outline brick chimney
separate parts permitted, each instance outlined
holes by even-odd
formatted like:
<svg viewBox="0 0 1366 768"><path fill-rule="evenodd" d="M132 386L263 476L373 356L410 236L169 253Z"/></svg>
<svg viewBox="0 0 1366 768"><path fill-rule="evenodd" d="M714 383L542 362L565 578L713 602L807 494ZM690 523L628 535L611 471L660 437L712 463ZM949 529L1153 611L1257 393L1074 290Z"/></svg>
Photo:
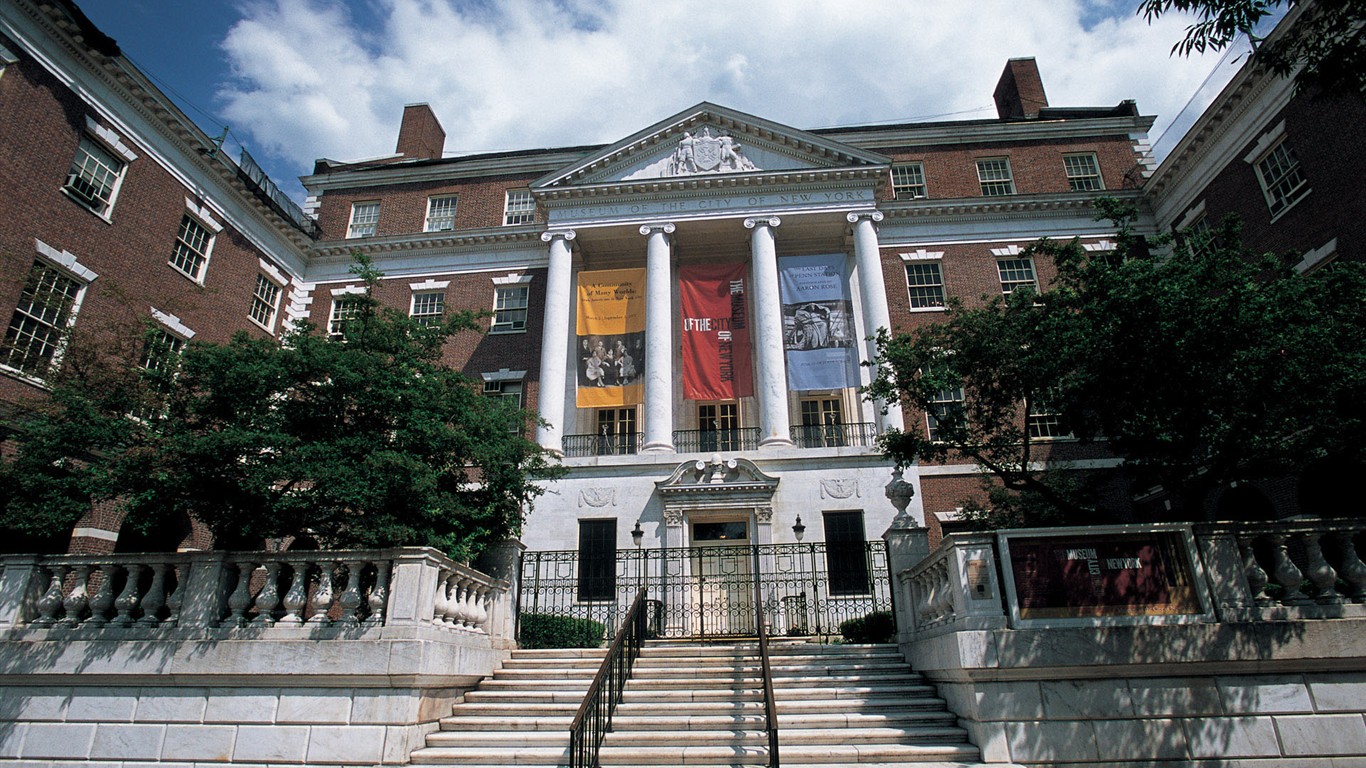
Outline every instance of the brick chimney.
<svg viewBox="0 0 1366 768"><path fill-rule="evenodd" d="M993 93L1000 119L1016 118L1032 118L1037 116L1040 109L1049 106L1035 58L1010 58Z"/></svg>
<svg viewBox="0 0 1366 768"><path fill-rule="evenodd" d="M402 154L405 159L441 159L446 134L431 108L425 103L405 105L395 152Z"/></svg>

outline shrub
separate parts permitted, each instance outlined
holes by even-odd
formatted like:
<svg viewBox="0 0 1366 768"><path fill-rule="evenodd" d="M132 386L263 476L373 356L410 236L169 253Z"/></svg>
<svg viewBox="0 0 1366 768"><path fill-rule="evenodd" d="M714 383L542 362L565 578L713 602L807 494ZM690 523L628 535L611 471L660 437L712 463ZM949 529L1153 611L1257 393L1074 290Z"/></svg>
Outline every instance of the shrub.
<svg viewBox="0 0 1366 768"><path fill-rule="evenodd" d="M892 641L895 635L895 624L892 614L887 611L875 611L862 617L846 620L840 624L840 630L846 643L887 643Z"/></svg>
<svg viewBox="0 0 1366 768"><path fill-rule="evenodd" d="M519 643L521 648L528 649L553 648L596 648L601 644L605 630L604 624L590 619L555 615L531 613L522 615L520 619Z"/></svg>

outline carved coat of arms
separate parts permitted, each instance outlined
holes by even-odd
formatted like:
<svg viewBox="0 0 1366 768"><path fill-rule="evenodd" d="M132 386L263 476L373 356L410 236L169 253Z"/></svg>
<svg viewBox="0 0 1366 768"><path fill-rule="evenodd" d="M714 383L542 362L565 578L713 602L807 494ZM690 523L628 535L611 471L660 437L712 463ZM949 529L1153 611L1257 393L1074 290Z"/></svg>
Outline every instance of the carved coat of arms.
<svg viewBox="0 0 1366 768"><path fill-rule="evenodd" d="M689 175L699 173L718 172L722 173L755 170L756 166L747 158L743 156L740 145L729 135L713 135L709 127L705 126L695 135L685 131L669 163L668 175Z"/></svg>

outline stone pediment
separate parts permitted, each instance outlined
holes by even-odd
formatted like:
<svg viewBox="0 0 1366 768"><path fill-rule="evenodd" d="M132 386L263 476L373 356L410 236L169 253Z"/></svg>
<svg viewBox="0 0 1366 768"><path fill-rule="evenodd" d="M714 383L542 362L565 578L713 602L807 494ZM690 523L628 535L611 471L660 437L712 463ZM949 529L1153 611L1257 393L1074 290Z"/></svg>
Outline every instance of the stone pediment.
<svg viewBox="0 0 1366 768"><path fill-rule="evenodd" d="M692 182L713 177L774 174L887 165L891 161L884 156L705 102L596 152L573 165L548 175L532 184L532 190L553 190L558 188L629 183L672 181Z"/></svg>
<svg viewBox="0 0 1366 768"><path fill-rule="evenodd" d="M768 508L780 478L768 476L749 460L741 458L722 459L716 455L709 461L699 460L682 462L667 479L657 482L656 486L667 510L686 507L692 509L749 507Z"/></svg>

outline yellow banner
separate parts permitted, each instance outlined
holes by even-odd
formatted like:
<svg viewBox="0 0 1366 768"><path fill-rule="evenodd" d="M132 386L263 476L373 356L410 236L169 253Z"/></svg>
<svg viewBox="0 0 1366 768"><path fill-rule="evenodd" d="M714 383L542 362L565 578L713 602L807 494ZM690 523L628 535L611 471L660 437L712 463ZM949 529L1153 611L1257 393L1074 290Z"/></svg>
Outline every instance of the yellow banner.
<svg viewBox="0 0 1366 768"><path fill-rule="evenodd" d="M577 376L576 403L578 407L605 407L635 405L643 402L645 359L645 289L646 271L642 269L582 271L578 277L577 329Z"/></svg>

